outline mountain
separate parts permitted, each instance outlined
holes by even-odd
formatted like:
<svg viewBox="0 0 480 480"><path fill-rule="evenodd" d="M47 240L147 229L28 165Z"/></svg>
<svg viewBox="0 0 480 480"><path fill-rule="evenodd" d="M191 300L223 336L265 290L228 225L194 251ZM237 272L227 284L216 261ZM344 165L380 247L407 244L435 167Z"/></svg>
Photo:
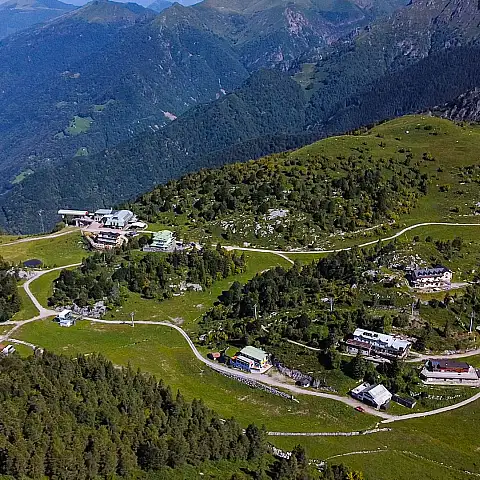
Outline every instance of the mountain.
<svg viewBox="0 0 480 480"><path fill-rule="evenodd" d="M192 7L205 20L215 33L228 39L234 44L244 63L250 70L280 65L285 69L289 68L293 61L306 51L314 51L327 45L358 28L366 25L379 16L390 14L399 8L407 5L409 0L344 0L340 1L322 0L301 0L294 2L287 0L235 0L231 1L219 0L206 0Z"/></svg>
<svg viewBox="0 0 480 480"><path fill-rule="evenodd" d="M167 8L171 7L174 4L168 0L156 0L148 6L148 8L157 12L161 12Z"/></svg>
<svg viewBox="0 0 480 480"><path fill-rule="evenodd" d="M387 19L378 20L352 37L342 39L331 45L320 58L315 51L305 52L288 75L272 71L258 71L240 88L210 104L196 106L162 129L137 135L96 155L74 157L63 162L36 168L35 173L18 182L0 198L0 223L12 230L26 232L38 230L38 208L49 212L48 221L52 225L56 219L55 210L62 206L90 208L127 200L157 184L199 169L244 160L300 146L328 135L337 134L401 115L425 110L448 102L480 84L480 48L478 44L478 29L474 28L479 19L478 6L458 0L418 0ZM170 31L169 25L176 25L177 31L206 31L218 39L197 13L202 5L186 8L174 4L151 22L163 32ZM236 46L230 46L234 59ZM229 9L238 8L234 1Z"/></svg>
<svg viewBox="0 0 480 480"><path fill-rule="evenodd" d="M76 8L75 6L56 0L10 0L0 4L0 40L14 33L28 28L36 24L42 23L54 18L58 17Z"/></svg>
<svg viewBox="0 0 480 480"><path fill-rule="evenodd" d="M0 173L0 194L46 163L56 163L76 155L81 157L116 145L127 138L146 130L158 130L193 105L211 100L241 84L249 75L229 45L203 26L185 23L171 26L162 24L154 12L137 5L101 1L92 3L39 27L11 36L0 43L0 64L7 67L0 71L2 90L0 97ZM178 4L171 10L186 10Z"/></svg>
<svg viewBox="0 0 480 480"><path fill-rule="evenodd" d="M171 7L174 3L178 3L181 5L186 6L190 6L200 2L202 0L179 0L178 2L167 0L156 0L147 7L157 12L161 12L167 8Z"/></svg>
<svg viewBox="0 0 480 480"><path fill-rule="evenodd" d="M480 88L476 88L459 96L453 100L441 106L438 106L430 110L431 114L459 122L467 121L470 122L480 122Z"/></svg>

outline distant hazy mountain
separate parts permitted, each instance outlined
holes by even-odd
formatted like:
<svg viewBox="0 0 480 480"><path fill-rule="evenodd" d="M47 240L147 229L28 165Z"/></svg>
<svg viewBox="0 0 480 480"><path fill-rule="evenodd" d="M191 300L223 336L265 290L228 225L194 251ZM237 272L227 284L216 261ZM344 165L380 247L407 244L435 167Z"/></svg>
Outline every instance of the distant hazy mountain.
<svg viewBox="0 0 480 480"><path fill-rule="evenodd" d="M157 12L161 12L167 8L171 7L174 4L168 0L156 0L147 7Z"/></svg>
<svg viewBox="0 0 480 480"><path fill-rule="evenodd" d="M171 6L175 3L175 0L169 1L171 0L156 0L147 7L155 11L160 12ZM177 4L178 3L184 6L190 6L200 2L202 0L177 0Z"/></svg>
<svg viewBox="0 0 480 480"><path fill-rule="evenodd" d="M60 16L76 8L75 6L67 4L57 0L10 0L0 4L0 39L4 38L9 35L32 26Z"/></svg>
<svg viewBox="0 0 480 480"><path fill-rule="evenodd" d="M206 0L192 7L215 33L228 39L234 44L246 66L253 70L263 67L282 65L284 69L289 68L298 56L305 52L322 48L360 27L365 26L379 16L391 14L397 9L408 4L411 0L298 0L294 2L290 0Z"/></svg>

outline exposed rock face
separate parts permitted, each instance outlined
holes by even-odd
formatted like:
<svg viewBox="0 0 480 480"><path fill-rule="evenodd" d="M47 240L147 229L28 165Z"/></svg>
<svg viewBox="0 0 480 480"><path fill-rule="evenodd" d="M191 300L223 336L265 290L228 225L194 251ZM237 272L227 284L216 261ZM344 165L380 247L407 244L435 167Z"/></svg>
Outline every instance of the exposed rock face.
<svg viewBox="0 0 480 480"><path fill-rule="evenodd" d="M387 15L408 4L409 0L349 0L338 2L326 2L322 0L301 0L294 2L287 0L206 0L194 7L200 18L216 33L230 41L236 46L246 66L251 70L281 66L285 70L291 67L296 58L307 51L326 46L344 36L349 34L357 28L365 26L379 16Z"/></svg>
<svg viewBox="0 0 480 480"><path fill-rule="evenodd" d="M455 121L461 121L480 122L480 88L475 89L467 92L453 101L441 106L432 109L431 114Z"/></svg>

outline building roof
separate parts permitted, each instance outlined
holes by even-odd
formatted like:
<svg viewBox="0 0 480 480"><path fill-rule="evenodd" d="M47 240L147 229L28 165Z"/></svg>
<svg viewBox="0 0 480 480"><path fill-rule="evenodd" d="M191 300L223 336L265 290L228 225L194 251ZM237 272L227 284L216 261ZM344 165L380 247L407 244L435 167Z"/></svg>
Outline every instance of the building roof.
<svg viewBox="0 0 480 480"><path fill-rule="evenodd" d="M62 319L63 318L64 318L72 313L72 310L67 309L63 309L58 315L58 318Z"/></svg>
<svg viewBox="0 0 480 480"><path fill-rule="evenodd" d="M115 212L113 216L114 219L125 220L127 220L133 217L133 212L132 212L128 210L122 210Z"/></svg>
<svg viewBox="0 0 480 480"><path fill-rule="evenodd" d="M266 352L260 349L251 346L247 346L242 349L240 353L242 356L246 356L254 359L259 361L263 361L268 355Z"/></svg>
<svg viewBox="0 0 480 480"><path fill-rule="evenodd" d="M153 240L157 242L168 242L172 240L174 236L174 232L167 230L161 230L163 231L155 232L153 235Z"/></svg>
<svg viewBox="0 0 480 480"><path fill-rule="evenodd" d="M413 278L427 278L440 276L447 272L451 271L447 268L442 266L438 266L440 267L430 268L418 269L413 271Z"/></svg>
<svg viewBox="0 0 480 480"><path fill-rule="evenodd" d="M407 348L411 345L410 341L397 338L391 335L375 332L359 328L354 331L354 337L360 337L367 340L372 343L384 344L391 348L398 350Z"/></svg>
<svg viewBox="0 0 480 480"><path fill-rule="evenodd" d="M421 370L421 377L428 379L440 379L444 380L455 379L460 379L474 381L478 381L479 377L475 368L469 366L469 370L466 372L444 371L432 371L425 367Z"/></svg>
<svg viewBox="0 0 480 480"><path fill-rule="evenodd" d="M467 371L470 367L469 363L463 362L457 362L453 360L446 359L442 359L436 360L437 359L433 359L428 361L432 366L433 367L439 369L467 369Z"/></svg>
<svg viewBox="0 0 480 480"><path fill-rule="evenodd" d="M111 209L99 209L95 211L95 215L108 215L112 214L113 210Z"/></svg>
<svg viewBox="0 0 480 480"><path fill-rule="evenodd" d="M242 355L239 355L234 358L238 361L240 361L246 363L251 366L253 366L254 362L253 360Z"/></svg>
<svg viewBox="0 0 480 480"><path fill-rule="evenodd" d="M377 405L382 405L386 403L392 399L392 395L382 384L373 385L368 387L362 392L364 395L367 394L374 400Z"/></svg>
<svg viewBox="0 0 480 480"><path fill-rule="evenodd" d="M58 214L61 215L81 216L85 216L88 215L88 211L82 210L78 210L60 209L62 210L58 210Z"/></svg>

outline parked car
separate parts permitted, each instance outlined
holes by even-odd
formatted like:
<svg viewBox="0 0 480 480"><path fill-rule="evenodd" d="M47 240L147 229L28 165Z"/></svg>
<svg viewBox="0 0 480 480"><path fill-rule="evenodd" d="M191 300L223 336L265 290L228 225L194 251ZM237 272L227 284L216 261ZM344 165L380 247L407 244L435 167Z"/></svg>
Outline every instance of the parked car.
<svg viewBox="0 0 480 480"><path fill-rule="evenodd" d="M362 407L360 406L356 406L358 407L355 407L355 410L359 412L364 413L365 411L366 410Z"/></svg>

